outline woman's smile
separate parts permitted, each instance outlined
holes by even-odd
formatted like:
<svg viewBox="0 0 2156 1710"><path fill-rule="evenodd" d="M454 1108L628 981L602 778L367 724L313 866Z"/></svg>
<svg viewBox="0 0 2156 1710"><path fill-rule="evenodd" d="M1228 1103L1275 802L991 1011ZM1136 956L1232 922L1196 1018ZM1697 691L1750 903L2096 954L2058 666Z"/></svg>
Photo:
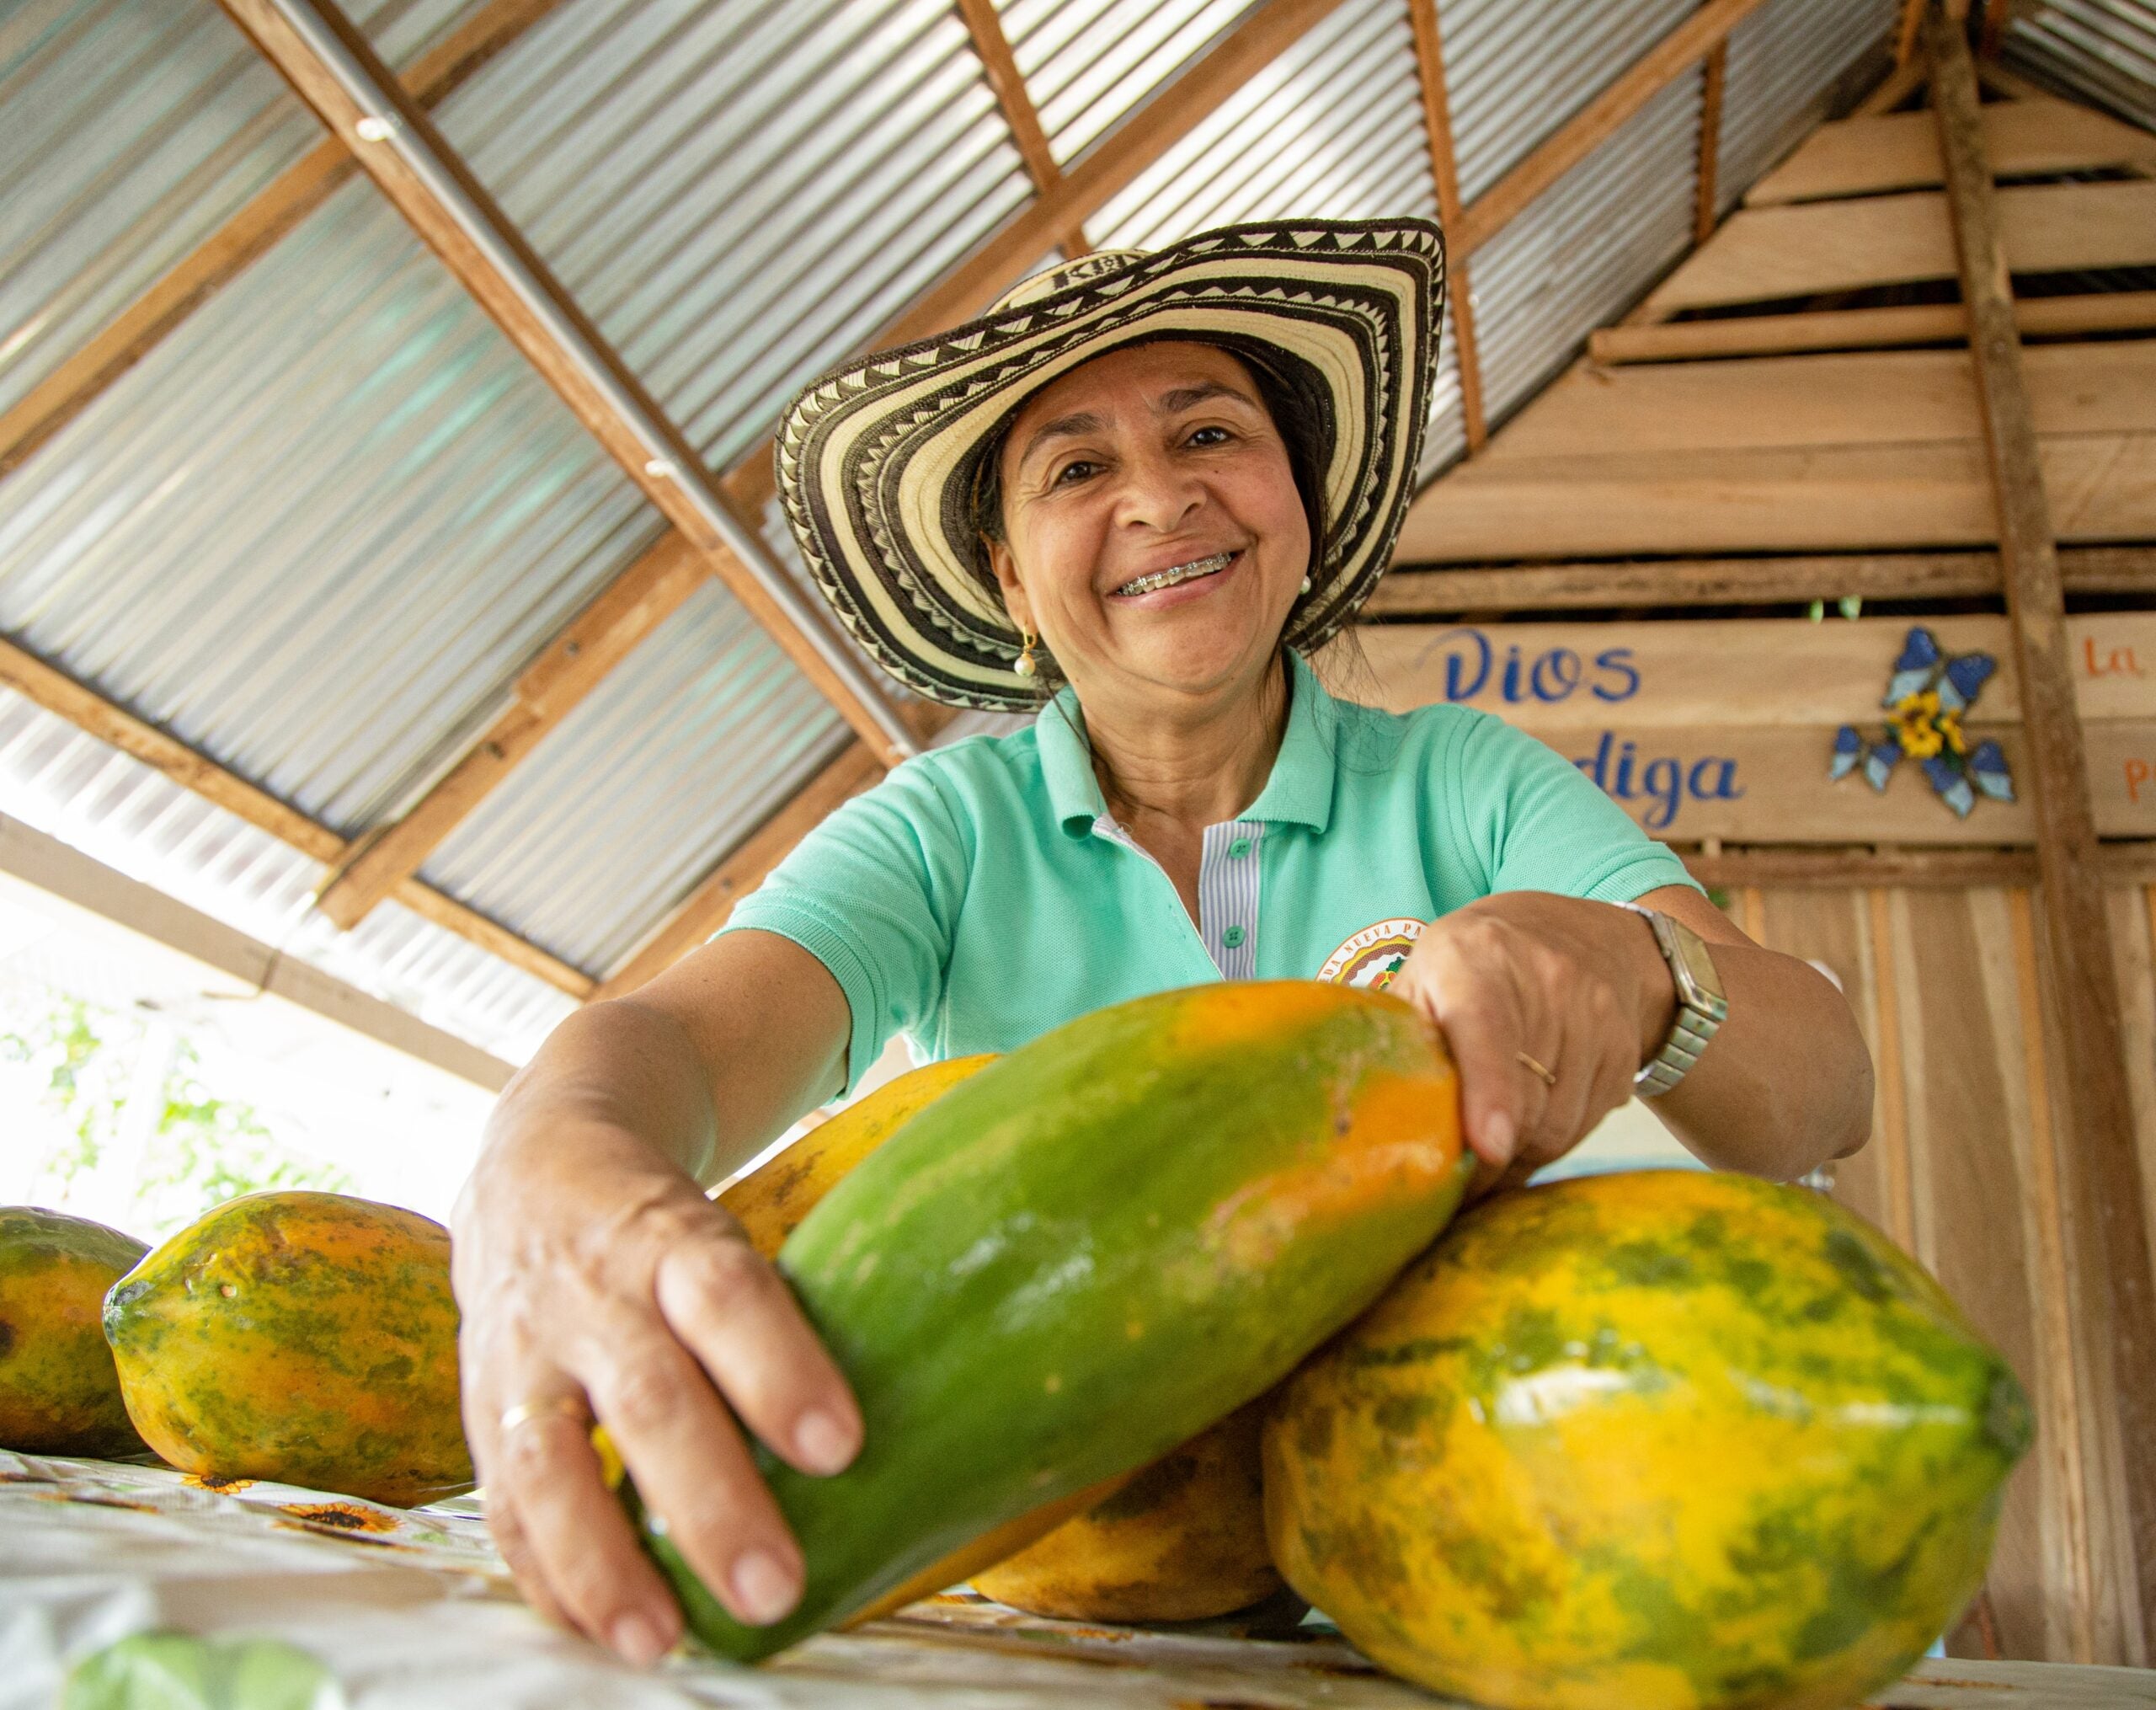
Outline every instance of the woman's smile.
<svg viewBox="0 0 2156 1710"><path fill-rule="evenodd" d="M1231 574L1244 561L1241 549L1231 549L1177 564L1164 569L1135 575L1114 590L1110 596L1122 604L1157 610L1202 596L1230 579Z"/></svg>

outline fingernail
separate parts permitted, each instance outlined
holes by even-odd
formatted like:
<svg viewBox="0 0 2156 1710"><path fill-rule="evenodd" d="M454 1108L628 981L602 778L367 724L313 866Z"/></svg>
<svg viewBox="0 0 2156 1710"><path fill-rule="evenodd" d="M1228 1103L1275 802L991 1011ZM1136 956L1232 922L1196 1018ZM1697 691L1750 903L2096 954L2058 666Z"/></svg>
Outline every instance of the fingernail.
<svg viewBox="0 0 2156 1710"><path fill-rule="evenodd" d="M619 1616L610 1628L612 1646L630 1665L640 1668L648 1667L664 1654L667 1646L654 1623L643 1615L632 1611Z"/></svg>
<svg viewBox="0 0 2156 1710"><path fill-rule="evenodd" d="M1501 1166L1510 1162L1515 1147L1515 1130L1513 1119L1504 1111L1497 1111L1488 1117L1483 1125L1483 1137L1487 1152L1495 1155L1492 1162Z"/></svg>
<svg viewBox="0 0 2156 1710"><path fill-rule="evenodd" d="M793 1607L799 1595L794 1578L771 1552L755 1549L738 1558L730 1575L736 1611L742 1619L752 1625L767 1625L778 1620Z"/></svg>
<svg viewBox="0 0 2156 1710"><path fill-rule="evenodd" d="M856 1449L853 1436L832 1413L819 1409L806 1413L797 1424L794 1436L797 1457L810 1471L825 1474L837 1473L851 1461Z"/></svg>

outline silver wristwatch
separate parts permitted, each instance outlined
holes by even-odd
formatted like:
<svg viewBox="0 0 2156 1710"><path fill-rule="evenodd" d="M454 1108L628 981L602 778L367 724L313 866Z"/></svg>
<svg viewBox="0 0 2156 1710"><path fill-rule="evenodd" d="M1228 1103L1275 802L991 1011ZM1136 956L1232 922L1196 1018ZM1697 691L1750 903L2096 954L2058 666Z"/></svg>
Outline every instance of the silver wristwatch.
<svg viewBox="0 0 2156 1710"><path fill-rule="evenodd" d="M1727 1003L1705 943L1694 930L1665 914L1630 903L1619 905L1644 916L1653 933L1657 947L1669 968L1674 982L1678 1006L1674 1024L1662 1047L1638 1070L1634 1084L1636 1096L1650 1098L1675 1088L1694 1066L1727 1014Z"/></svg>

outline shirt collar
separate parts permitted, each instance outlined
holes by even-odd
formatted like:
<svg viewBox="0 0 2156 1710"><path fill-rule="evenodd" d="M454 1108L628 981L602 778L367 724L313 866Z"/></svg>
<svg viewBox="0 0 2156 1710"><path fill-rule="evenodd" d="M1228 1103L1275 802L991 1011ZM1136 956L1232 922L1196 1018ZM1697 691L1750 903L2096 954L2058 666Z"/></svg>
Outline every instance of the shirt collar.
<svg viewBox="0 0 2156 1710"><path fill-rule="evenodd" d="M1242 820L1303 824L1322 834L1327 828L1334 791L1337 707L1301 655L1290 649L1286 655L1291 681L1289 717L1268 781L1256 802L1240 816ZM1091 762L1075 690L1066 685L1035 721L1037 744L1050 807L1056 822L1075 836L1089 832L1107 806Z"/></svg>

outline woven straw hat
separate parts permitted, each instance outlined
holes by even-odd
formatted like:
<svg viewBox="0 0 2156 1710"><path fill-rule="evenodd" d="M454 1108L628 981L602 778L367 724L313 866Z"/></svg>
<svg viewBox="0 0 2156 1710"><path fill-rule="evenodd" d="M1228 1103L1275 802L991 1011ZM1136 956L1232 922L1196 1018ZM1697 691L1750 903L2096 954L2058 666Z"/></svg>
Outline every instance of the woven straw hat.
<svg viewBox="0 0 2156 1710"><path fill-rule="evenodd" d="M972 498L980 462L1027 397L1070 368L1122 345L1168 338L1218 345L1246 358L1314 405L1333 426L1321 494L1327 551L1289 621L1287 642L1315 649L1354 612L1383 572L1411 497L1435 375L1445 278L1440 233L1428 220L1235 226L1199 234L1159 251L1094 254L1027 279L981 317L935 338L853 360L808 387L787 410L777 440L777 481L788 519L820 588L857 642L906 687L936 701L978 708L1022 709L1038 704L1038 689L1011 669L1022 644L992 584L979 573Z"/></svg>

